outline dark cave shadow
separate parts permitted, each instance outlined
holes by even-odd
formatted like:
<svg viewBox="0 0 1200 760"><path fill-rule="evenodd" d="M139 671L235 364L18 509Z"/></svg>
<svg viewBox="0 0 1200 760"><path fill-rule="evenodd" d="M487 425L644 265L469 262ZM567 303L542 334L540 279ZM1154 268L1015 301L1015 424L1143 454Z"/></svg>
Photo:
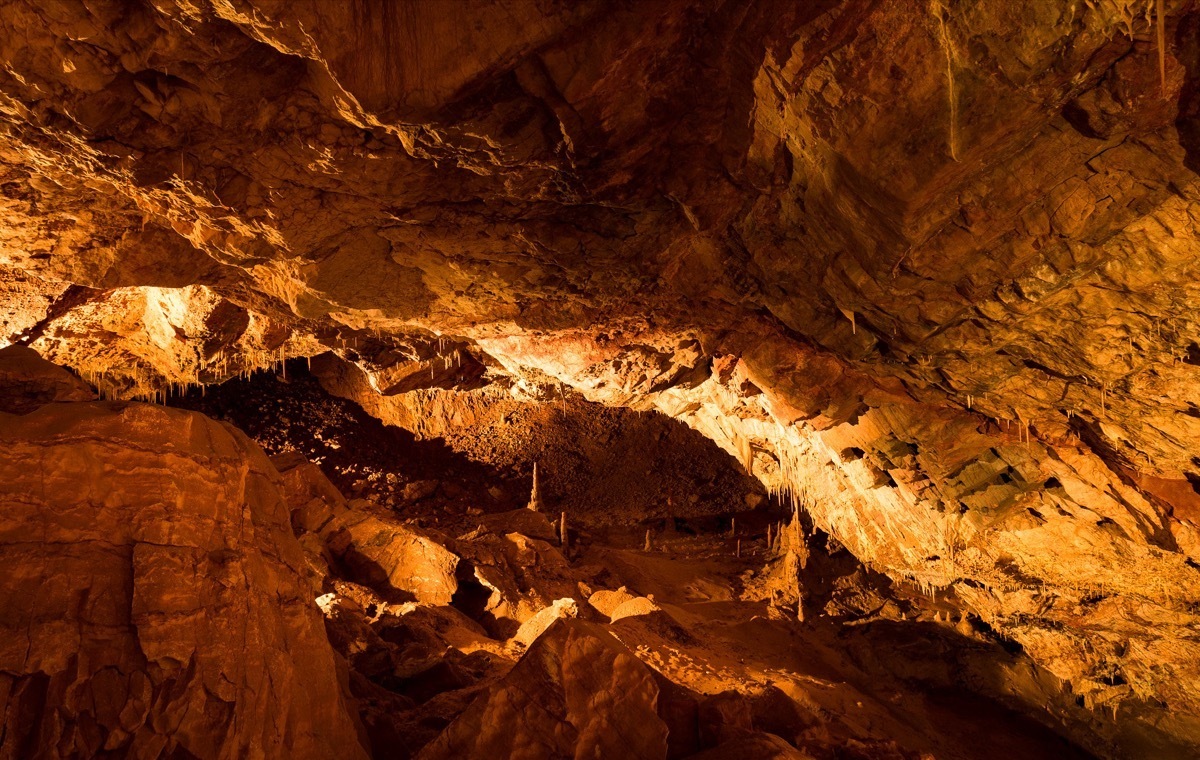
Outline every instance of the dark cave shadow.
<svg viewBox="0 0 1200 760"><path fill-rule="evenodd" d="M1191 170L1200 174L1200 12L1190 11L1177 21L1174 39L1174 55L1184 69L1184 82L1179 95L1178 111L1175 123L1181 145L1185 152L1184 165Z"/></svg>
<svg viewBox="0 0 1200 760"><path fill-rule="evenodd" d="M402 475L400 483L422 480L450 481L466 489L462 499L495 509L511 509L524 504L520 489L504 489L509 499L486 496L489 486L511 480L513 475L457 452L440 439L421 440L405 429L384 424L353 402L328 393L310 372L304 359L288 359L285 371L262 370L203 389L194 389L168 400L168 406L190 409L233 424L261 445L269 456L296 450L321 470L347 499L391 489L387 475ZM376 472L384 480L362 489L362 482Z"/></svg>
<svg viewBox="0 0 1200 760"><path fill-rule="evenodd" d="M989 752L978 757L1044 757L1056 760L1084 760L1100 757L1152 757L1164 760L1190 760L1192 752L1138 717L1143 704L1131 697L1122 703L1116 718L1105 708L1087 708L1083 697L1070 692L1070 687L1026 656L1019 646L1004 641L966 636L948 625L929 622L878 620L860 625L844 626L835 632L836 643L871 681L893 677L909 691L923 696L932 721L943 715L978 724L979 741L987 743ZM1041 706L1029 700L1038 685L1048 701ZM1019 683L1030 689L1023 694L1014 690Z"/></svg>

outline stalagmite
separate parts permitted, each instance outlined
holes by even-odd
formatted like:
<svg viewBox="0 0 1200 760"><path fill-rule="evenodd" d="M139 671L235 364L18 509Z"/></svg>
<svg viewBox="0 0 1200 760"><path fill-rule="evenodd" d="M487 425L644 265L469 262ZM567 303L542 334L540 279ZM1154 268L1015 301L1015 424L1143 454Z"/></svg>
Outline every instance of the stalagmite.
<svg viewBox="0 0 1200 760"><path fill-rule="evenodd" d="M536 460L533 465L532 476L531 494L527 506L528 509L535 511L541 511L542 507L542 502L540 494L538 476L538 468Z"/></svg>
<svg viewBox="0 0 1200 760"><path fill-rule="evenodd" d="M645 539L643 549L643 551L648 552L652 551L651 536L651 530L647 528L645 535Z"/></svg>
<svg viewBox="0 0 1200 760"><path fill-rule="evenodd" d="M567 515L567 512L561 512L559 530L560 544L564 551L568 548Z"/></svg>

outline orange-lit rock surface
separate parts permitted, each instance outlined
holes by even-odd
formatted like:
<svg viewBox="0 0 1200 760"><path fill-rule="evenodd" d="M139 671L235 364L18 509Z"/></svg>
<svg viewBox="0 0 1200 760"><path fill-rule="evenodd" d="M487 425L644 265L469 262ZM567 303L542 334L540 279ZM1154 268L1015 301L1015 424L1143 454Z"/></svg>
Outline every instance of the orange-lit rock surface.
<svg viewBox="0 0 1200 760"><path fill-rule="evenodd" d="M584 622L561 620L548 627L509 674L480 698L419 755L422 760L508 757L621 757L644 759L665 758L667 750L667 727L656 713L659 689L649 669L609 634Z"/></svg>
<svg viewBox="0 0 1200 760"><path fill-rule="evenodd" d="M333 654L312 600L316 591L301 573L302 553L291 532L274 469L258 447L239 432L194 413L124 402L49 404L18 417L0 412L0 704L4 706L1 747L5 757L184 756L200 758L274 757L291 758L365 757Z"/></svg>
<svg viewBox="0 0 1200 760"><path fill-rule="evenodd" d="M12 414L24 414L50 402L83 401L95 400L96 396L92 389L74 374L43 359L36 351L19 345L11 345L0 350L0 412Z"/></svg>
<svg viewBox="0 0 1200 760"><path fill-rule="evenodd" d="M931 595L865 568L808 518L779 504L685 502L656 517L625 500L571 505L567 544L544 513L511 506L495 493L505 477L437 442L413 440L327 393L294 361L289 378L263 373L175 400L245 426L273 455L270 459L233 426L196 413L142 403L47 400L64 387L80 390L78 378L17 348L0 353L0 366L32 368L20 390L35 410L0 418L10 459L4 505L12 539L0 544L14 649L6 672L4 752L24 757L180 753L201 757L357 755L398 758L456 756L747 757L978 758L1188 757L1178 735L1082 706L1070 686L963 609L962 600L945 591ZM691 431L634 449L576 449L575 479L591 480L657 456L656 445L703 454L713 443ZM529 446L601 425L613 410L577 402L549 428L525 427ZM556 470L546 468L539 503L557 507ZM677 488L682 463L645 476L649 482ZM670 430L679 424L658 415L629 427ZM716 479L750 479L727 457ZM347 501L330 477L361 495ZM994 737L986 748L972 745L976 734Z"/></svg>
<svg viewBox="0 0 1200 760"><path fill-rule="evenodd" d="M1200 209L1200 8L1194 0L942 2L543 2L536 0L357 2L254 0L59 3L1 0L0 26L0 342L27 344L116 398L157 397L298 357L332 352L325 384L383 418L435 436L482 419L499 428L508 404L565 405L567 397L669 414L714 440L771 490L797 500L810 520L877 572L947 596L1064 682L1084 707L1200 744L1200 592L1198 232Z"/></svg>

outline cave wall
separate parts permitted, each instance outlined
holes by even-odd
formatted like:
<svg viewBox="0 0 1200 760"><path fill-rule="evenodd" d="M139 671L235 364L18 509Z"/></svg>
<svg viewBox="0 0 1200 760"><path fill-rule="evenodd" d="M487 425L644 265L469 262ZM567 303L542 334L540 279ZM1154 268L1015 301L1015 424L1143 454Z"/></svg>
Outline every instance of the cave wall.
<svg viewBox="0 0 1200 760"><path fill-rule="evenodd" d="M94 401L83 382L16 345L0 351L0 450L0 718L6 757L366 757L344 691L344 678L312 600L318 592L293 531L280 477L260 448L239 431L198 414L146 404ZM37 408L8 408L11 399Z"/></svg>

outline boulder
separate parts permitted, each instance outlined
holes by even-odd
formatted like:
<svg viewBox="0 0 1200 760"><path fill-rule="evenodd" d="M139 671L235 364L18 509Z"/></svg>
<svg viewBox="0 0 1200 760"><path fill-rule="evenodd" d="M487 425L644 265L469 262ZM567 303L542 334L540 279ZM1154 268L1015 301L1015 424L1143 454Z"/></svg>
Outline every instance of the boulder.
<svg viewBox="0 0 1200 760"><path fill-rule="evenodd" d="M662 608L646 597L635 597L624 602L617 606L612 612L610 616L611 622L616 622L624 618L648 615L662 611Z"/></svg>
<svg viewBox="0 0 1200 760"><path fill-rule="evenodd" d="M271 457L272 463L281 475L282 493L290 509L293 528L297 534L322 532L334 518L344 514L348 508L347 500L318 467L296 451Z"/></svg>
<svg viewBox="0 0 1200 760"><path fill-rule="evenodd" d="M634 594L628 593L627 588L623 586L615 590L603 589L595 592L589 597L588 601L591 606L602 614L611 618L614 611L623 604L637 598Z"/></svg>
<svg viewBox="0 0 1200 760"><path fill-rule="evenodd" d="M556 600L523 623L513 637L513 641L522 646L528 647L555 622L562 618L577 618L579 612L577 603L570 597Z"/></svg>
<svg viewBox="0 0 1200 760"><path fill-rule="evenodd" d="M396 519L388 512L359 500L353 503L353 508L329 521L322 532L329 549L345 566L353 579L370 587L391 603L414 601L436 605L449 605L459 587L456 574L460 558L445 547L443 541Z"/></svg>
<svg viewBox="0 0 1200 760"><path fill-rule="evenodd" d="M479 518L479 523L484 529L497 534L517 533L527 537L549 542L558 542L557 528L544 513L524 508L497 513L484 515Z"/></svg>
<svg viewBox="0 0 1200 760"><path fill-rule="evenodd" d="M560 619L548 628L507 676L486 690L418 756L420 760L493 760L497 758L620 758L624 760L664 760L667 756L667 726L655 713L659 689L651 670L620 642L597 625L576 619Z"/></svg>
<svg viewBox="0 0 1200 760"><path fill-rule="evenodd" d="M464 583L474 589L478 597L470 611L495 637L510 638L520 626L555 600L579 595L580 587L573 571L557 547L545 541L514 532L501 535L486 533L469 540L460 539L455 546L471 570Z"/></svg>

